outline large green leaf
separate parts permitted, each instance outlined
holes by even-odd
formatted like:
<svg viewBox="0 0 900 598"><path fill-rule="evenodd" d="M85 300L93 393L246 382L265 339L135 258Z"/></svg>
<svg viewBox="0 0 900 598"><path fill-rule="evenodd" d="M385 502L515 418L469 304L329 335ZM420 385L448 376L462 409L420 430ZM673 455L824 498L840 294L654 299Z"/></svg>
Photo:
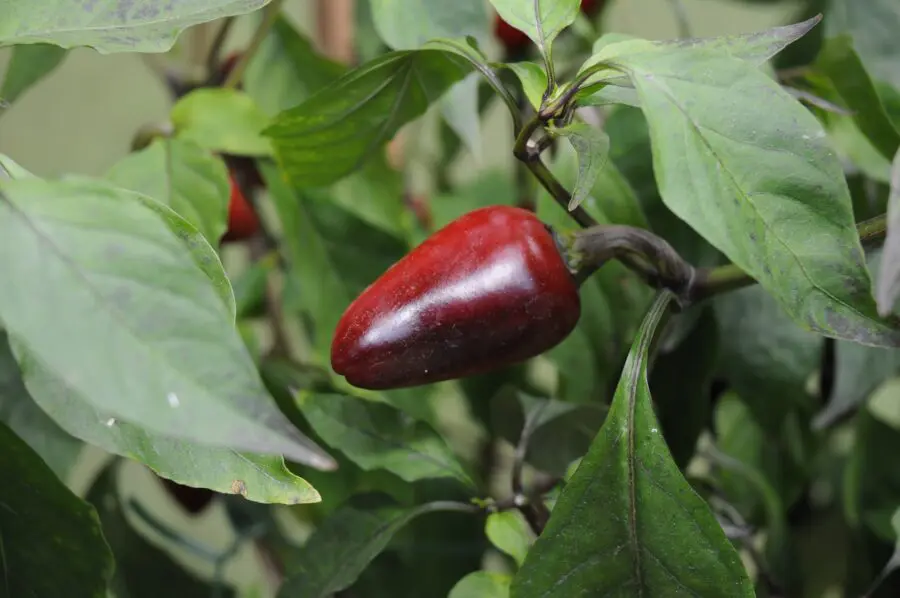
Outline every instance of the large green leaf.
<svg viewBox="0 0 900 598"><path fill-rule="evenodd" d="M574 22L579 13L581 0L491 0L491 3L501 18L513 27L525 33L533 41L544 56L549 56L552 42L563 30Z"/></svg>
<svg viewBox="0 0 900 598"><path fill-rule="evenodd" d="M346 71L346 67L317 53L309 40L298 32L285 17L279 17L248 66L243 79L243 86L247 93L265 114L274 115L295 106L320 89L330 84Z"/></svg>
<svg viewBox="0 0 900 598"><path fill-rule="evenodd" d="M299 566L285 581L278 594L278 598L330 598L337 592L351 586L372 560L383 551L398 531L420 515L441 511L460 511L460 505L456 503L433 502L410 508L403 508L393 504L380 495L356 496L325 519L303 547L301 556L295 560Z"/></svg>
<svg viewBox="0 0 900 598"><path fill-rule="evenodd" d="M362 167L373 152L390 139L403 125L419 116L454 83L463 78L467 71L454 55L438 50L400 51L388 53L351 71L298 106L279 114L263 133L271 138L277 157L290 181L298 187L326 186Z"/></svg>
<svg viewBox="0 0 900 598"><path fill-rule="evenodd" d="M847 34L826 40L817 58L815 68L827 75L840 97L842 105L852 112L854 121L861 131L887 160L892 160L900 145L900 134L891 121L883 105L876 88L854 48L853 39Z"/></svg>
<svg viewBox="0 0 900 598"><path fill-rule="evenodd" d="M746 401L754 417L766 427L778 427L788 412L810 401L806 388L809 379L820 367L824 343L822 337L801 328L790 319L779 304L762 288L755 286L722 295L714 301L720 329L720 371L742 399Z"/></svg>
<svg viewBox="0 0 900 598"><path fill-rule="evenodd" d="M153 598L164 595L174 598L191 598L212 595L212 588L181 566L166 553L141 536L132 526L127 517L117 485L118 462L114 461L103 469L95 480L86 497L96 510L108 542L116 559L115 573L109 586L117 598ZM231 589L221 590L216 594L222 598L230 598L235 595Z"/></svg>
<svg viewBox="0 0 900 598"><path fill-rule="evenodd" d="M69 471L78 459L82 446L80 442L65 432L34 402L24 385L18 366L9 348L5 331L0 330L0 420L8 426L37 453L59 478L65 480Z"/></svg>
<svg viewBox="0 0 900 598"><path fill-rule="evenodd" d="M647 383L647 363L653 339L673 297L665 291L659 295L646 316L626 362L610 413L595 441L556 502L550 520L514 580L511 595L518 598L589 595L662 596L677 592L708 598L756 595L739 557L706 504L681 475L664 442L655 417Z"/></svg>
<svg viewBox="0 0 900 598"><path fill-rule="evenodd" d="M456 0L450 3L443 0L371 0L371 6L375 27L383 41L391 48L397 50L413 50L419 48L426 42L435 38L448 37L452 38L472 36L481 43L485 42L488 36L489 20L485 2L481 0Z"/></svg>
<svg viewBox="0 0 900 598"><path fill-rule="evenodd" d="M606 33L594 43L592 54L578 70L582 74L613 57L634 54L662 52L666 53L681 50L708 50L727 55L747 62L754 66L759 66L766 62L787 46L805 35L821 20L821 16L815 16L802 22L751 33L703 38L676 39L651 41L619 33ZM596 79L614 85L627 85L618 74L603 72L600 76L587 79L588 86ZM587 98L584 104L598 103Z"/></svg>
<svg viewBox="0 0 900 598"><path fill-rule="evenodd" d="M282 457L239 452L230 448L205 445L171 437L110 416L93 406L65 382L54 375L20 348L19 361L35 402L68 434L110 452L141 462L159 475L184 485L207 488L223 493L235 493L257 502L288 504L311 503L320 501L319 493L307 482L291 473L286 467Z"/></svg>
<svg viewBox="0 0 900 598"><path fill-rule="evenodd" d="M832 37L844 33L850 34L853 38L856 49L867 68L875 78L882 79L891 83L896 87L900 86L900 47L897 43L896 33L900 27L900 4L892 0L854 0L850 2L843 0L829 0L826 19L824 25L827 36Z"/></svg>
<svg viewBox="0 0 900 598"><path fill-rule="evenodd" d="M895 320L882 320L877 314L863 252L855 228L850 196L840 162L826 142L824 130L808 110L753 65L733 57L708 50L686 50L619 55L609 63L629 73L640 96L649 123L656 180L666 205L773 294L795 321L821 334L871 345L900 345L900 328Z"/></svg>
<svg viewBox="0 0 900 598"><path fill-rule="evenodd" d="M470 477L443 439L426 423L413 419L391 406L348 396L332 394L318 394L302 391L297 396L297 403L310 425L324 442L343 453L363 469L385 469L409 482L423 479L453 478L468 486L475 487Z"/></svg>
<svg viewBox="0 0 900 598"><path fill-rule="evenodd" d="M234 313L220 298L219 292L160 214L166 206L150 209L143 196L98 181L82 180L47 182L38 179L0 180L0 266L7 282L0 294L0 316L14 342L18 360L27 352L47 373L65 382L69 389L104 414L103 421L114 416L167 436L233 449L285 455L294 460L322 467L332 466L331 459L295 429L274 405L234 325ZM31 386L28 370L22 368L27 388Z"/></svg>
<svg viewBox="0 0 900 598"><path fill-rule="evenodd" d="M14 597L55 598L62 596L107 597L107 582L113 571L113 557L103 536L95 510L71 492L33 451L4 424L0 422L0 454L4 455L0 469L4 481L0 488L0 549L1 558L0 575L5 596Z"/></svg>
<svg viewBox="0 0 900 598"><path fill-rule="evenodd" d="M4 17L0 24L0 46L44 42L67 48L82 46L91 47L101 54L120 52L166 52L172 47L180 33L187 27L233 15L246 14L267 4L270 0L181 0L177 2L162 3L155 0L100 0L92 2L74 2L59 0L50 3L31 0L4 0L3 11Z"/></svg>
<svg viewBox="0 0 900 598"><path fill-rule="evenodd" d="M67 54L65 50L57 46L45 44L14 46L0 90L0 99L10 103L14 102L20 95L55 69L63 60Z"/></svg>
<svg viewBox="0 0 900 598"><path fill-rule="evenodd" d="M208 150L242 156L269 156L272 152L271 144L267 138L260 134L270 121L248 94L239 90L220 88L199 88L180 98L170 111L170 118L177 137L193 141Z"/></svg>
<svg viewBox="0 0 900 598"><path fill-rule="evenodd" d="M227 228L230 188L227 169L223 161L195 143L180 139L156 139L145 149L127 156L114 165L106 174L106 178L117 185L147 195L168 206L193 225L212 244L217 244Z"/></svg>

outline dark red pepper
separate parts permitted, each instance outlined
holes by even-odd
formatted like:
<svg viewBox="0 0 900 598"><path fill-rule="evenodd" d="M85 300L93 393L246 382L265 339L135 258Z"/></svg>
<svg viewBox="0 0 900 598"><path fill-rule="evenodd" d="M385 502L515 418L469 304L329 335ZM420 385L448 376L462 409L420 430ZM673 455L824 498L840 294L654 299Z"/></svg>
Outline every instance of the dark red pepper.
<svg viewBox="0 0 900 598"><path fill-rule="evenodd" d="M233 173L229 173L231 190L228 219L228 228L222 238L222 242L240 241L248 238L256 234L260 226L259 220L252 206L244 196Z"/></svg>
<svg viewBox="0 0 900 598"><path fill-rule="evenodd" d="M577 286L550 231L533 213L516 207L492 206L470 212L442 228L390 268L350 305L338 324L331 347L332 368L357 388L384 389L415 386L481 373L531 358L555 346L570 334L580 317L580 299Z"/></svg>

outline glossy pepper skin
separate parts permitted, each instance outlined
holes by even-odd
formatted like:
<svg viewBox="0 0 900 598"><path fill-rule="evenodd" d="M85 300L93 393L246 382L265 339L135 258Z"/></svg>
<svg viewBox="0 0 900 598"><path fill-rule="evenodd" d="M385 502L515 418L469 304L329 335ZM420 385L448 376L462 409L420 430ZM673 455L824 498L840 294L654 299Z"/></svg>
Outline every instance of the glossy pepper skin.
<svg viewBox="0 0 900 598"><path fill-rule="evenodd" d="M229 207L228 228L222 238L222 242L228 242L244 240L254 235L259 229L259 220L251 205L244 196L234 175L229 173L231 191Z"/></svg>
<svg viewBox="0 0 900 598"><path fill-rule="evenodd" d="M552 234L533 213L516 207L494 206L471 211L438 231L385 272L350 305L337 326L331 349L332 368L352 385L373 390L416 386L482 373L531 358L555 346L570 334L580 317L580 299L577 286L562 257Z"/></svg>

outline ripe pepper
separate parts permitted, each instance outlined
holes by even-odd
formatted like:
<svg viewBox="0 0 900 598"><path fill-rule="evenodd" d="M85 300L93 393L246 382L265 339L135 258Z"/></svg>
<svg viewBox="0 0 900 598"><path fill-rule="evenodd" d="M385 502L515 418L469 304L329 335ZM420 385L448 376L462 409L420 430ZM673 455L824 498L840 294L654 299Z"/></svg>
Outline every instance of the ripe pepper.
<svg viewBox="0 0 900 598"><path fill-rule="evenodd" d="M222 238L222 242L240 241L248 238L256 234L260 227L260 222L252 206L244 196L234 174L229 171L229 178L231 189L228 218L228 227Z"/></svg>
<svg viewBox="0 0 900 598"><path fill-rule="evenodd" d="M331 348L332 368L354 386L370 389L386 389L421 385L482 373L529 359L555 346L570 334L580 317L580 299L577 286L551 232L533 213L516 207L492 206L469 212L429 237L376 280L348 307L338 324Z"/></svg>

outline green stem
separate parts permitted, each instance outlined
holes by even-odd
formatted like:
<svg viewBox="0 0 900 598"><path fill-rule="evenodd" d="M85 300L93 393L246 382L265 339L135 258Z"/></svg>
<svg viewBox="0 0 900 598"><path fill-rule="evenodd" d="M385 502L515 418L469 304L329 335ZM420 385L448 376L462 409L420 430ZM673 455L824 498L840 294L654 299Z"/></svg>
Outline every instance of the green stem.
<svg viewBox="0 0 900 598"><path fill-rule="evenodd" d="M254 33L252 38L246 49L239 58L223 84L222 87L226 89L234 89L241 83L245 71L249 63L269 33L277 18L284 0L272 0L266 7L263 12L262 20Z"/></svg>
<svg viewBox="0 0 900 598"><path fill-rule="evenodd" d="M583 208L579 206L571 210L568 209L571 199L571 195L565 188L556 178L543 162L538 154L526 161L526 165L541 184L560 206L582 227L587 229L598 225L598 222Z"/></svg>

